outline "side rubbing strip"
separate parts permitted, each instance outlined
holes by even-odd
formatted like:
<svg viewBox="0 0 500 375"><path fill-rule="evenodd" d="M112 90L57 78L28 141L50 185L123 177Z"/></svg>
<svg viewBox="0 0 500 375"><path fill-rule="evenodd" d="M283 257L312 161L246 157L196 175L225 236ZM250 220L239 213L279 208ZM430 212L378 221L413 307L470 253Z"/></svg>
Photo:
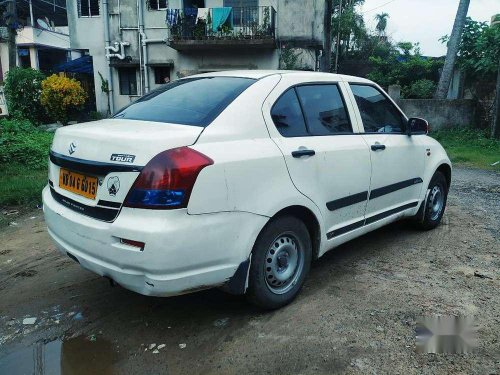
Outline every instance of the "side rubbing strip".
<svg viewBox="0 0 500 375"><path fill-rule="evenodd" d="M326 206L327 206L328 210L332 211L365 201L368 199L368 192L366 191L364 192L355 194L342 198L333 201L327 202Z"/></svg>
<svg viewBox="0 0 500 375"><path fill-rule="evenodd" d="M328 233L327 234L327 239L331 239L354 230L370 224L383 219L392 215L406 210L417 206L419 202L417 201L389 210L384 212L368 218L343 227L337 229Z"/></svg>
<svg viewBox="0 0 500 375"><path fill-rule="evenodd" d="M87 173L94 175L100 175L102 176L112 172L140 172L143 167L141 166L118 164L92 161L70 157L50 151L50 159L52 163L61 167L80 172Z"/></svg>
<svg viewBox="0 0 500 375"><path fill-rule="evenodd" d="M365 219L365 225L367 225L383 219L392 215L396 213L401 212L407 209L415 207L418 205L418 202L413 202L408 204L386 211L371 217Z"/></svg>
<svg viewBox="0 0 500 375"><path fill-rule="evenodd" d="M413 185L422 183L423 181L419 176L418 178L414 178L389 185L375 189L370 192L369 199L374 199L381 196L391 193L395 191L400 190Z"/></svg>
<svg viewBox="0 0 500 375"><path fill-rule="evenodd" d="M332 239L330 238L336 237L361 227L364 225L364 220L362 220L351 224L344 227L342 227L328 233L327 234L327 239Z"/></svg>

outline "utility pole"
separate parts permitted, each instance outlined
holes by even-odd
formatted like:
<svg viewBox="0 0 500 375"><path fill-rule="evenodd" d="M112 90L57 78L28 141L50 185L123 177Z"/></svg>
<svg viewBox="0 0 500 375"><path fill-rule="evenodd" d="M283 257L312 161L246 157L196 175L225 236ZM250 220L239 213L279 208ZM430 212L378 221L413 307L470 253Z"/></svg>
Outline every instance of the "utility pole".
<svg viewBox="0 0 500 375"><path fill-rule="evenodd" d="M332 63L331 59L332 43L331 27L332 25L333 0L325 0L324 28L324 37L323 60L322 58L323 63L321 69L324 72L330 72L331 67Z"/></svg>
<svg viewBox="0 0 500 375"><path fill-rule="evenodd" d="M344 1L340 0L338 16L337 29L338 27L336 46L335 64L334 71L336 73L338 73L338 64L340 49L340 31L342 12L343 2Z"/></svg>
<svg viewBox="0 0 500 375"><path fill-rule="evenodd" d="M14 68L17 64L17 60L16 37L17 33L16 31L18 24L16 0L4 0L0 1L0 5L5 6L6 10L3 14L3 18L7 27L8 33L8 44L9 66L9 70Z"/></svg>

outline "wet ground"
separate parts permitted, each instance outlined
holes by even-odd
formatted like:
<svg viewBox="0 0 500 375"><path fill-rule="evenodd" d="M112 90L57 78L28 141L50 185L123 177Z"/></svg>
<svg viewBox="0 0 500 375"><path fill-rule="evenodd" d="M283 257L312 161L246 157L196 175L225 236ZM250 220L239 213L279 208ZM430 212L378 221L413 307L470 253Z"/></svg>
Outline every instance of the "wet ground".
<svg viewBox="0 0 500 375"><path fill-rule="evenodd" d="M352 373L447 374L500 374L500 174L457 168L443 224L432 232L419 232L406 222L397 223L353 241L329 253L315 263L303 291L291 305L274 312L262 312L247 304L244 298L227 295L217 289L168 299L145 297L111 285L106 280L82 269L70 259L56 253L46 233L41 210L21 216L12 216L13 225L0 231L0 374L120 374L232 374L259 373L282 374ZM465 355L421 354L415 351L415 331L417 316L430 314L457 315L474 315L479 326L479 346L474 353Z"/></svg>

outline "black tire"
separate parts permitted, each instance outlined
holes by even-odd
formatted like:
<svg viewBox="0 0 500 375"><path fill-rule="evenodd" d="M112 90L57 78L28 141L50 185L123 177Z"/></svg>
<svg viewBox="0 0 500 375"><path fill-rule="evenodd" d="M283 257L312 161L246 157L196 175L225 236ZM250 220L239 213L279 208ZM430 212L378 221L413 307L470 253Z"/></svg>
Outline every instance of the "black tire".
<svg viewBox="0 0 500 375"><path fill-rule="evenodd" d="M426 199L425 206L423 206L417 215L417 222L419 227L424 230L430 230L436 228L440 223L446 207L448 192L448 185L445 176L441 172L437 171L432 178L428 187L430 192ZM433 194L436 188L442 195L442 206L440 210L436 210L436 206L435 204L436 198ZM422 212L425 208L425 212Z"/></svg>
<svg viewBox="0 0 500 375"><path fill-rule="evenodd" d="M247 297L250 302L264 309L276 309L288 304L295 298L303 285L310 268L312 253L311 239L308 230L302 221L292 216L282 216L271 220L263 229L259 235L252 250L252 254L247 293ZM297 254L297 265L292 275L287 281L279 280L275 277L284 277L287 268L291 266L294 258L289 253ZM279 269L285 270L281 275ZM276 286L270 284L277 282Z"/></svg>

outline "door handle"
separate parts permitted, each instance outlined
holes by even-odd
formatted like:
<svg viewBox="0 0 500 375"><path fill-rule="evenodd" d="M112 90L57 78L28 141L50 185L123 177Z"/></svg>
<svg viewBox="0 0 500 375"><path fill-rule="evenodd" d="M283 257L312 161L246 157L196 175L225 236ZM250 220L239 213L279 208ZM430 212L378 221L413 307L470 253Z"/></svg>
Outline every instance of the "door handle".
<svg viewBox="0 0 500 375"><path fill-rule="evenodd" d="M292 156L295 158L299 158L305 156L313 156L315 155L315 151L310 149L300 149L292 152Z"/></svg>
<svg viewBox="0 0 500 375"><path fill-rule="evenodd" d="M386 149L386 146L381 144L374 144L370 146L373 151L384 150Z"/></svg>

